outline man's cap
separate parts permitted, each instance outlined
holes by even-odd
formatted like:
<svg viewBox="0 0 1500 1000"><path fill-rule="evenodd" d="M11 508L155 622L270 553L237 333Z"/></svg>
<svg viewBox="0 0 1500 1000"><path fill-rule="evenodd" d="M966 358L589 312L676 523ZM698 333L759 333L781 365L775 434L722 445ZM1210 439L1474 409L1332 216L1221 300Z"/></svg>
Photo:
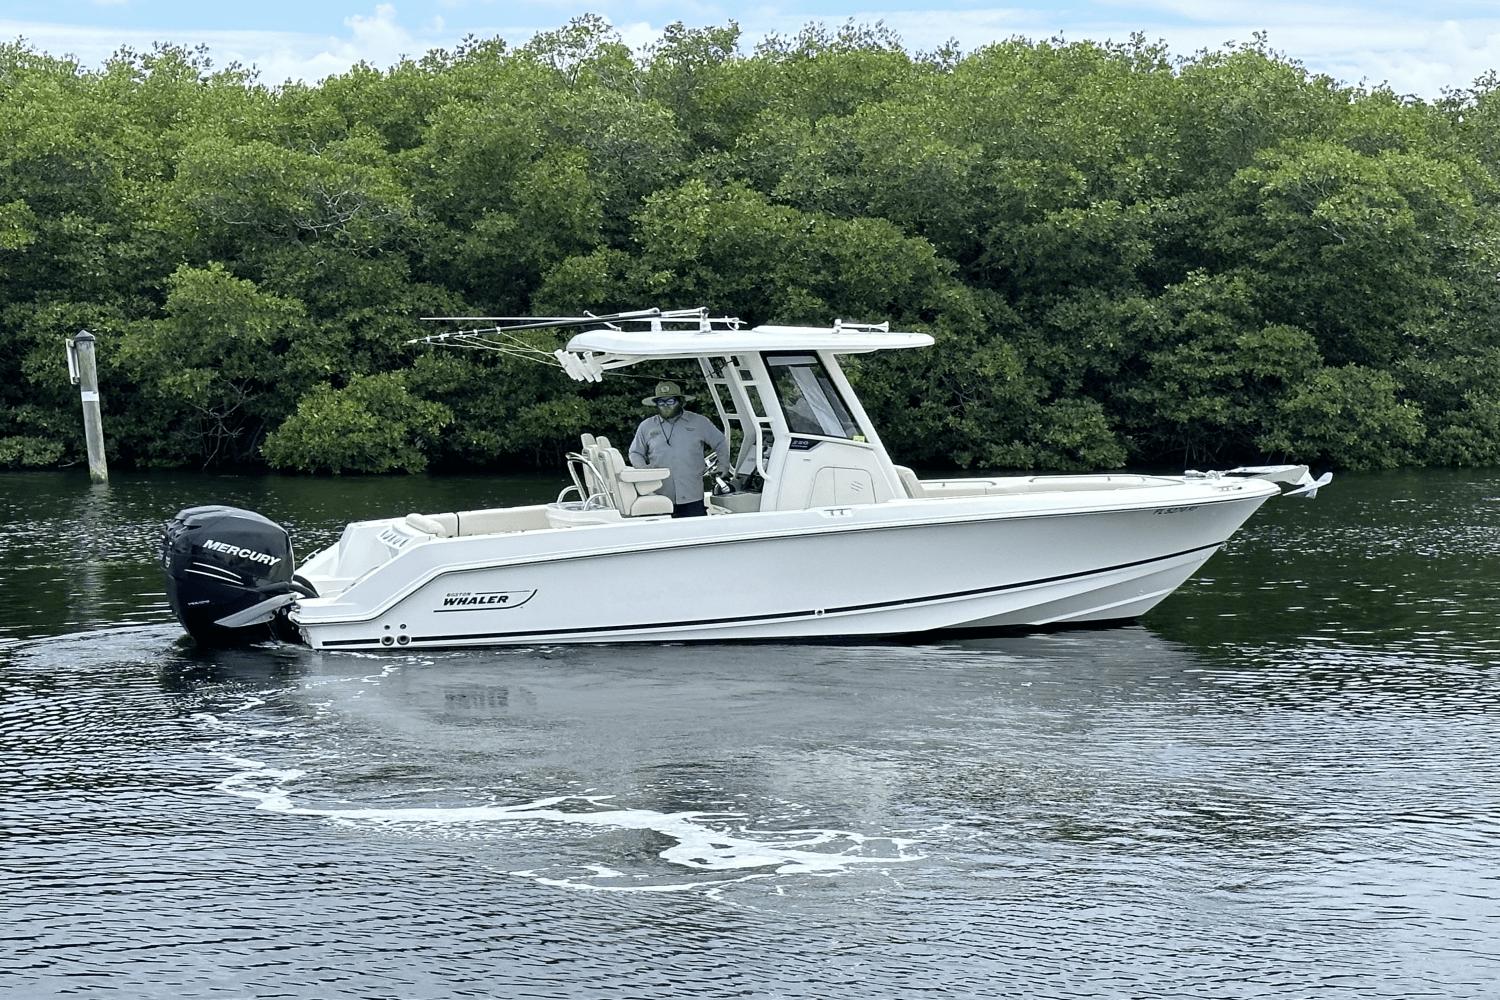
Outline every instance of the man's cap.
<svg viewBox="0 0 1500 1000"><path fill-rule="evenodd" d="M657 398L675 397L684 402L692 400L696 397L684 394L679 384L673 381L662 381L657 384L654 393L642 400L642 404L648 406L655 406Z"/></svg>

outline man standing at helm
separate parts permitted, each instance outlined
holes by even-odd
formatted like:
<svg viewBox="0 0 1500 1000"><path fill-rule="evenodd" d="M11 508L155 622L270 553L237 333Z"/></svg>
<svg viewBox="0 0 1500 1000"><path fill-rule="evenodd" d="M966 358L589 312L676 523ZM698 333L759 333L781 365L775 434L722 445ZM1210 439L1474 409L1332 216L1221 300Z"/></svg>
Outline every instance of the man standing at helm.
<svg viewBox="0 0 1500 1000"><path fill-rule="evenodd" d="M685 396L677 382L665 381L657 384L655 394L642 400L643 405L655 407L657 413L641 422L630 445L628 457L631 465L638 468L666 468L671 474L662 491L674 501L673 517L703 516L707 513L704 499L703 478L705 450L728 458L728 446L725 436L714 423L702 415L684 410L683 404L694 397Z"/></svg>

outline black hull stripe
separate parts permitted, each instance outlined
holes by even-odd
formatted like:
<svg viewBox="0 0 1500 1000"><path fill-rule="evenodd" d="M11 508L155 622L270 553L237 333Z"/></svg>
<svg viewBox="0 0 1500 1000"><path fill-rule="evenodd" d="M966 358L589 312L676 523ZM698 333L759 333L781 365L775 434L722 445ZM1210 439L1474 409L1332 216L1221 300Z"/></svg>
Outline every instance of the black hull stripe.
<svg viewBox="0 0 1500 1000"><path fill-rule="evenodd" d="M1168 554L1085 571L1040 578L998 586L977 588L925 596L829 608L819 611L813 610L652 623L519 631L429 636L412 636L406 649L417 643L452 642L499 638L524 638L571 634L593 634L640 630L763 622L819 617L907 605L912 606L941 601L1003 592L1106 573L1151 564L1222 547L1226 540ZM322 645L328 647L380 644L380 637L330 640Z"/></svg>

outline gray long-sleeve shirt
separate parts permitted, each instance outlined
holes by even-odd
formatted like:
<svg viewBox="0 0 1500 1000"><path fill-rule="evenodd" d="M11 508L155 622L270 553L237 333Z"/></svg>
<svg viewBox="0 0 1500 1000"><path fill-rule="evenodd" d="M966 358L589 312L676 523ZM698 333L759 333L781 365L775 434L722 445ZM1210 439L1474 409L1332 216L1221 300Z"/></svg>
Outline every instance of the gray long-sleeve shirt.
<svg viewBox="0 0 1500 1000"><path fill-rule="evenodd" d="M672 473L660 492L678 505L702 500L704 496L703 481L704 456L706 451L718 452L721 466L727 466L729 459L727 442L722 432L711 420L695 412L683 411L673 419L665 420L659 416L652 416L641 422L629 447L628 460L632 466L640 468L666 468Z"/></svg>

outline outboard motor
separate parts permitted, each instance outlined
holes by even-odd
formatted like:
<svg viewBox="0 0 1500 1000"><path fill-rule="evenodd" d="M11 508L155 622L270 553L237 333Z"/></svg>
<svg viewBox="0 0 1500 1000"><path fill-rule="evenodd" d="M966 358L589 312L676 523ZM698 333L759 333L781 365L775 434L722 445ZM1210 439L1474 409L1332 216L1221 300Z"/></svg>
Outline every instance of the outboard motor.
<svg viewBox="0 0 1500 1000"><path fill-rule="evenodd" d="M294 558L289 534L284 527L255 512L224 506L200 506L182 510L164 526L161 555L169 601L180 623L195 640L206 645L237 645L275 637L296 642L298 632L286 616L297 595L313 596L302 580L294 581Z"/></svg>

